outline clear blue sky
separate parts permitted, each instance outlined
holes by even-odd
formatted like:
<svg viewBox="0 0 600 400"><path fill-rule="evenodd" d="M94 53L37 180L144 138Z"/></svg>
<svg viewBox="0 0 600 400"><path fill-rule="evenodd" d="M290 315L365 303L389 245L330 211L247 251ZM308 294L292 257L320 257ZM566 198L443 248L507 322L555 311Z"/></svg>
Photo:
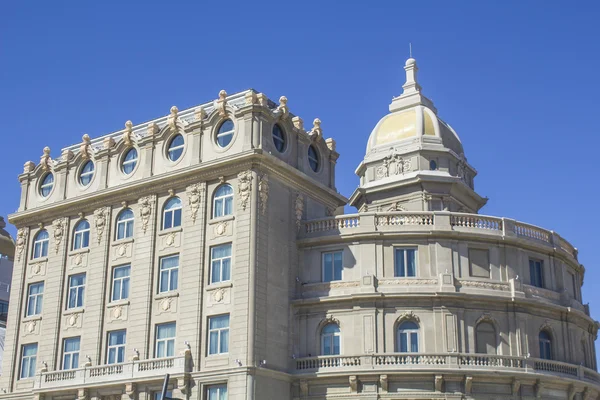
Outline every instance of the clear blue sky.
<svg viewBox="0 0 600 400"><path fill-rule="evenodd" d="M353 172L362 158L369 133L386 111L392 97L401 93L409 41L419 65L419 79L425 94L434 100L441 117L450 123L461 137L469 162L480 172L475 182L477 192L491 199L481 213L511 217L558 231L580 249L580 260L587 268L583 301L592 303L593 316L600 320L600 292L593 290L600 275L597 261L600 189L598 168L600 65L599 2L511 1L269 2L147 2L121 1L23 2L5 1L0 6L0 117L3 122L0 145L0 216L16 211L20 194L17 178L26 160L38 162L44 146L49 145L55 158L64 146L80 142L83 132L95 137L123 128L126 119L138 123L166 114L173 104L182 109L216 98L220 88L232 93L252 87L275 99L286 94L292 112L302 117L307 125L316 117L321 118L325 136L336 138L341 155L338 166L338 190L348 197L359 182Z"/></svg>

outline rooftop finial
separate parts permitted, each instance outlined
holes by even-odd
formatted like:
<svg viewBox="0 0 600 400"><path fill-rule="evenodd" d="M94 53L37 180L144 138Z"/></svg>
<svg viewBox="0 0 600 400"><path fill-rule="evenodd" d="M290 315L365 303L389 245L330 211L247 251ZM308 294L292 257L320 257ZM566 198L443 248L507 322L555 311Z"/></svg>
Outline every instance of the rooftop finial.
<svg viewBox="0 0 600 400"><path fill-rule="evenodd" d="M409 42L409 58L412 58L412 44L413 43Z"/></svg>
<svg viewBox="0 0 600 400"><path fill-rule="evenodd" d="M403 93L404 95L413 93L420 92L421 88L417 81L417 73L418 67L417 69L416 60L412 56L412 45L410 45L410 50L411 56L406 62L404 68L406 72L406 81L403 87L404 91Z"/></svg>

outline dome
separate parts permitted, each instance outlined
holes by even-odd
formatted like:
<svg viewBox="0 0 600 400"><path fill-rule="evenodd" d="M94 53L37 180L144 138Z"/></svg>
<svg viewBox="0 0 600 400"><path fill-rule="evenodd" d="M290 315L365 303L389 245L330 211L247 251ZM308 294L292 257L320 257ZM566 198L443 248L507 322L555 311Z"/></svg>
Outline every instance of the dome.
<svg viewBox="0 0 600 400"><path fill-rule="evenodd" d="M0 217L0 254L8 256L10 258L14 258L15 247L15 243L9 233L5 230L6 224L3 218L4 217Z"/></svg>

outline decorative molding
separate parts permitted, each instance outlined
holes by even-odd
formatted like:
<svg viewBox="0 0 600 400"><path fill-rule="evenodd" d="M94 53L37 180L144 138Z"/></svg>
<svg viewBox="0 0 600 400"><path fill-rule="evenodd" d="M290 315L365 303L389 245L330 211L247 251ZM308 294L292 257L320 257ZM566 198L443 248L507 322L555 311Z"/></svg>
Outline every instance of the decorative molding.
<svg viewBox="0 0 600 400"><path fill-rule="evenodd" d="M217 303L221 303L224 299L225 294L225 290L222 288L218 288L220 289L215 290L213 294L213 300Z"/></svg>
<svg viewBox="0 0 600 400"><path fill-rule="evenodd" d="M308 134L311 140L314 141L320 140L322 138L322 134L321 121L319 118L315 118L313 122L313 127L309 133Z"/></svg>
<svg viewBox="0 0 600 400"><path fill-rule="evenodd" d="M262 175L259 179L258 186L259 198L260 202L259 207L262 215L265 215L267 210L269 191L269 179L268 175Z"/></svg>
<svg viewBox="0 0 600 400"><path fill-rule="evenodd" d="M170 127L172 131L177 131L177 127L178 111L179 111L177 107L173 105L170 109L170 114L167 121L168 126Z"/></svg>
<svg viewBox="0 0 600 400"><path fill-rule="evenodd" d="M158 125L154 122L152 122L147 125L146 132L147 137L153 137L159 130Z"/></svg>
<svg viewBox="0 0 600 400"><path fill-rule="evenodd" d="M475 324L475 328L476 326L483 322L491 323L494 327L494 328L498 333L498 329L499 325L498 323L492 315L488 312L484 312L477 320Z"/></svg>
<svg viewBox="0 0 600 400"><path fill-rule="evenodd" d="M25 228L20 228L22 229L18 229L17 233L16 242L16 249L17 261L21 261L21 258L27 243L28 234L28 230Z"/></svg>
<svg viewBox="0 0 600 400"><path fill-rule="evenodd" d="M243 171L238 174L238 190L239 204L243 211L245 211L247 207L251 194L252 184L252 180L253 178L251 169L246 171Z"/></svg>
<svg viewBox="0 0 600 400"><path fill-rule="evenodd" d="M216 101L215 103L215 107L218 111L220 116L223 117L227 115L226 105L227 103L227 94L225 90L221 90L219 93L219 97Z"/></svg>
<svg viewBox="0 0 600 400"><path fill-rule="evenodd" d="M186 192L188 199L188 203L190 207L191 215L192 222L195 223L196 221L202 195L205 193L205 188L204 184L200 183L190 185L186 188Z"/></svg>
<svg viewBox="0 0 600 400"><path fill-rule="evenodd" d="M171 306L173 301L173 297L166 297L160 301L160 309L164 312L171 310Z"/></svg>
<svg viewBox="0 0 600 400"><path fill-rule="evenodd" d="M414 321L418 323L420 322L420 318L411 310L411 311L404 312L400 314L396 321L399 324L405 321Z"/></svg>
<svg viewBox="0 0 600 400"><path fill-rule="evenodd" d="M541 380L539 379L535 381L534 388L535 397L537 398L541 398L541 393L543 389L543 384Z"/></svg>
<svg viewBox="0 0 600 400"><path fill-rule="evenodd" d="M63 218L59 218L53 221L53 235L55 248L55 252L58 253L63 237L64 237L68 222L68 218L64 217Z"/></svg>
<svg viewBox="0 0 600 400"><path fill-rule="evenodd" d="M443 375L437 375L436 374L434 383L435 385L435 391L438 392L442 392L444 380Z"/></svg>
<svg viewBox="0 0 600 400"><path fill-rule="evenodd" d="M288 118L289 114L289 109L287 105L288 100L286 96L281 96L279 99L279 106L276 108L275 113L277 113L280 117L280 119L284 120Z"/></svg>
<svg viewBox="0 0 600 400"><path fill-rule="evenodd" d="M305 293L310 292L317 292L326 291L331 289L348 288L361 286L359 281L333 281L331 282L322 282L314 284L309 284L304 286L303 290Z"/></svg>
<svg viewBox="0 0 600 400"><path fill-rule="evenodd" d="M125 124L125 130L123 134L122 139L127 147L132 146L133 142L132 140L134 135L133 134L133 125L132 121L128 120Z"/></svg>
<svg viewBox="0 0 600 400"><path fill-rule="evenodd" d="M513 378L511 386L512 394L514 396L518 395L519 394L521 383L519 379Z"/></svg>
<svg viewBox="0 0 600 400"><path fill-rule="evenodd" d="M329 314L322 320L320 324L320 328L321 328L329 324L335 324L339 326L341 329L341 326L340 321L331 314Z"/></svg>
<svg viewBox="0 0 600 400"><path fill-rule="evenodd" d="M411 159L407 158L405 159L399 154L391 154L382 160L382 164L377 167L375 171L376 175L376 179L382 179L389 176L400 175L405 173L410 172L412 166Z"/></svg>
<svg viewBox="0 0 600 400"><path fill-rule="evenodd" d="M227 231L228 221L223 221L215 226L214 231L215 235L218 236L223 236Z"/></svg>
<svg viewBox="0 0 600 400"><path fill-rule="evenodd" d="M140 215L142 224L142 230L145 234L150 220L150 217L152 213L152 209L155 201L155 197L151 195L142 197L138 201L140 211Z"/></svg>
<svg viewBox="0 0 600 400"><path fill-rule="evenodd" d="M258 100L256 93L252 91L250 91L245 94L245 104L248 105L253 105L257 104Z"/></svg>
<svg viewBox="0 0 600 400"><path fill-rule="evenodd" d="M302 226L302 222L304 207L304 196L300 193L298 193L295 200L295 205L296 227L299 232Z"/></svg>
<svg viewBox="0 0 600 400"><path fill-rule="evenodd" d="M102 239L103 234L105 229L108 217L110 211L109 207L102 207L95 210L94 213L94 222L96 230L97 239L97 243L100 244Z"/></svg>
<svg viewBox="0 0 600 400"><path fill-rule="evenodd" d="M383 392L386 393L388 392L389 385L389 381L387 373L386 375L381 375L379 376L379 380L380 386Z"/></svg>
<svg viewBox="0 0 600 400"><path fill-rule="evenodd" d="M477 287L475 288L489 289L503 291L510 291L510 285L507 283L495 283L479 281L467 280L456 280L460 286Z"/></svg>
<svg viewBox="0 0 600 400"><path fill-rule="evenodd" d="M406 208L402 206L402 202L400 201L398 201L391 204L386 211L391 212L407 211L407 209Z"/></svg>
<svg viewBox="0 0 600 400"><path fill-rule="evenodd" d="M77 400L88 400L88 390L84 388L80 388L77 392Z"/></svg>
<svg viewBox="0 0 600 400"><path fill-rule="evenodd" d="M207 115L206 111L203 107L199 107L194 110L194 115L195 121L200 122L201 122L205 119Z"/></svg>
<svg viewBox="0 0 600 400"><path fill-rule="evenodd" d="M82 137L82 144L81 144L79 149L82 159L86 160L91 158L92 153L91 140L90 136L88 134L84 134Z"/></svg>
<svg viewBox="0 0 600 400"><path fill-rule="evenodd" d="M123 316L123 307L120 305L116 306L115 306L111 312L111 314L114 319L121 319Z"/></svg>
<svg viewBox="0 0 600 400"><path fill-rule="evenodd" d="M351 392L352 393L357 393L358 391L358 379L356 375L350 375L349 378L349 384Z"/></svg>
<svg viewBox="0 0 600 400"><path fill-rule="evenodd" d="M292 118L292 122L295 129L302 131L304 131L304 126L302 118L296 116Z"/></svg>
<svg viewBox="0 0 600 400"><path fill-rule="evenodd" d="M40 166L41 164L43 170L45 171L49 171L51 169L52 165L52 160L50 156L51 149L47 146L43 148L43 154L40 159Z"/></svg>
<svg viewBox="0 0 600 400"><path fill-rule="evenodd" d="M471 376L465 376L465 393L466 395L470 395L472 392L473 377Z"/></svg>
<svg viewBox="0 0 600 400"><path fill-rule="evenodd" d="M300 388L301 395L304 397L308 396L309 390L309 385L307 380L301 380L299 384Z"/></svg>
<svg viewBox="0 0 600 400"><path fill-rule="evenodd" d="M526 294L528 294L553 300L560 300L560 293L555 292L551 290L536 287L528 285L524 285L524 290Z"/></svg>
<svg viewBox="0 0 600 400"><path fill-rule="evenodd" d="M130 382L125 384L125 393L127 397L131 400L134 400L136 397L137 389L137 385L134 383Z"/></svg>
<svg viewBox="0 0 600 400"><path fill-rule="evenodd" d="M406 279L382 279L378 281L378 285L438 285L438 279L430 279L408 278Z"/></svg>

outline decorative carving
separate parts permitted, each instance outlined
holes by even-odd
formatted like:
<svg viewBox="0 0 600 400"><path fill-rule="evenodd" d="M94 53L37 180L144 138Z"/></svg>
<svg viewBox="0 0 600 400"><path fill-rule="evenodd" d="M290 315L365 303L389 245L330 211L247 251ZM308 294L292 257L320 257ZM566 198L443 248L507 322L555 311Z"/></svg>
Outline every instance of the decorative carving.
<svg viewBox="0 0 600 400"><path fill-rule="evenodd" d="M412 311L406 311L408 312L404 312L397 318L397 322L400 323L407 320L414 321L418 323L420 322L420 320L418 316Z"/></svg>
<svg viewBox="0 0 600 400"><path fill-rule="evenodd" d="M35 168L35 163L32 162L32 161L28 161L24 163L24 166L23 173L28 173L32 172Z"/></svg>
<svg viewBox="0 0 600 400"><path fill-rule="evenodd" d="M293 125L297 130L304 131L304 127L302 118L296 116L292 118L292 121Z"/></svg>
<svg viewBox="0 0 600 400"><path fill-rule="evenodd" d="M542 297L554 300L560 300L560 293L555 292L551 290L535 287L526 285L525 287L524 285L524 290L526 294Z"/></svg>
<svg viewBox="0 0 600 400"><path fill-rule="evenodd" d="M245 104L248 105L253 105L257 103L257 98L256 93L252 92L254 91L249 91L249 92L245 94Z"/></svg>
<svg viewBox="0 0 600 400"><path fill-rule="evenodd" d="M301 230L304 207L304 198L302 194L298 193L296 197L295 204L296 225L299 232L300 228Z"/></svg>
<svg viewBox="0 0 600 400"><path fill-rule="evenodd" d="M512 391L512 395L514 396L519 394L520 388L521 385L520 380L513 378L511 387Z"/></svg>
<svg viewBox="0 0 600 400"><path fill-rule="evenodd" d="M67 218L59 218L53 221L53 229L54 229L53 233L55 248L55 252L58 253L62 239L64 235L68 221Z"/></svg>
<svg viewBox="0 0 600 400"><path fill-rule="evenodd" d="M535 397L537 398L541 398L541 393L543 388L543 384L541 380L539 378L534 385L534 389Z"/></svg>
<svg viewBox="0 0 600 400"><path fill-rule="evenodd" d="M245 211L249 201L251 193L252 183L252 172L249 170L238 173L238 189L239 203L243 211Z"/></svg>
<svg viewBox="0 0 600 400"><path fill-rule="evenodd" d="M437 285L438 281L435 279L382 279L378 281L378 285Z"/></svg>
<svg viewBox="0 0 600 400"><path fill-rule="evenodd" d="M26 323L26 328L25 328L27 333L30 334L34 333L36 328L37 322L38 321L34 320Z"/></svg>
<svg viewBox="0 0 600 400"><path fill-rule="evenodd" d="M127 244L122 244L117 248L117 252L116 250L118 256L121 257L125 256L127 252L127 248L128 248Z"/></svg>
<svg viewBox="0 0 600 400"><path fill-rule="evenodd" d="M73 156L74 156L73 152L69 149L64 149L61 155L61 160L64 161L68 161L72 160Z"/></svg>
<svg viewBox="0 0 600 400"><path fill-rule="evenodd" d="M215 235L220 236L224 235L226 233L226 229L228 225L228 221L224 221L215 226L214 233L215 231Z"/></svg>
<svg viewBox="0 0 600 400"><path fill-rule="evenodd" d="M392 154L382 160L382 164L376 168L376 178L381 179L390 176L403 174L411 170L411 159L404 159L398 154Z"/></svg>
<svg viewBox="0 0 600 400"><path fill-rule="evenodd" d="M258 184L258 188L260 204L259 205L262 215L266 214L268 200L269 190L269 179L268 175L262 175L259 180Z"/></svg>
<svg viewBox="0 0 600 400"><path fill-rule="evenodd" d="M158 125L154 122L150 122L147 126L147 136L151 137L155 135L159 130Z"/></svg>
<svg viewBox="0 0 600 400"><path fill-rule="evenodd" d="M162 311L169 311L171 308L171 304L173 300L173 298L172 297L168 297L163 299L162 300L160 303L160 307Z"/></svg>
<svg viewBox="0 0 600 400"><path fill-rule="evenodd" d="M178 116L178 109L175 105L170 108L170 114L167 121L169 126L173 131L177 130L176 124Z"/></svg>
<svg viewBox="0 0 600 400"><path fill-rule="evenodd" d="M20 261L27 242L28 232L26 228L22 228L17 231L16 243L16 247L17 261Z"/></svg>
<svg viewBox="0 0 600 400"><path fill-rule="evenodd" d="M330 151L334 152L335 150L336 152L336 143L334 139L333 138L329 138L325 140L326 145Z"/></svg>
<svg viewBox="0 0 600 400"><path fill-rule="evenodd" d="M32 275L40 275L42 271L43 262L40 262L38 263L31 264L31 271Z"/></svg>
<svg viewBox="0 0 600 400"><path fill-rule="evenodd" d="M380 375L379 378L380 387L384 393L387 393L388 391L389 384L388 375Z"/></svg>
<svg viewBox="0 0 600 400"><path fill-rule="evenodd" d="M79 388L81 389L78 389L77 398L79 400L88 400L88 393L87 389L83 388Z"/></svg>
<svg viewBox="0 0 600 400"><path fill-rule="evenodd" d="M221 289L216 290L213 295L213 298L215 302L219 303L223 301L225 292L224 289L220 288Z"/></svg>
<svg viewBox="0 0 600 400"><path fill-rule="evenodd" d="M300 384L300 391L302 396L304 397L308 396L309 389L309 385L307 380L301 380L299 386Z"/></svg>
<svg viewBox="0 0 600 400"><path fill-rule="evenodd" d="M124 142L126 146L131 146L133 142L132 143L133 133L133 125L132 121L128 120L125 124L125 130L122 137Z"/></svg>
<svg viewBox="0 0 600 400"><path fill-rule="evenodd" d="M72 327L76 326L79 317L79 313L73 313L75 314L71 314L68 318L67 321L70 327Z"/></svg>
<svg viewBox="0 0 600 400"><path fill-rule="evenodd" d="M443 384L444 380L442 375L436 375L435 378L435 391L438 392L442 392Z"/></svg>
<svg viewBox="0 0 600 400"><path fill-rule="evenodd" d="M475 326L483 322L487 322L490 323L496 327L498 326L497 322L492 316L489 312L484 312L478 319L475 324Z"/></svg>
<svg viewBox="0 0 600 400"><path fill-rule="evenodd" d="M381 179L387 177L389 172L389 158L384 158L382 164L376 168L376 177L377 179Z"/></svg>
<svg viewBox="0 0 600 400"><path fill-rule="evenodd" d="M138 201L140 212L143 233L146 233L147 228L149 223L152 212L152 208L154 201L154 196L146 196L139 199Z"/></svg>
<svg viewBox="0 0 600 400"><path fill-rule="evenodd" d="M73 260L74 264L78 266L82 266L81 265L83 261L83 257L81 253L75 256Z"/></svg>
<svg viewBox="0 0 600 400"><path fill-rule="evenodd" d="M89 159L90 159L92 154L91 147L91 140L88 134L84 134L82 137L82 143L80 146L80 153L82 157L84 160Z"/></svg>
<svg viewBox="0 0 600 400"><path fill-rule="evenodd" d="M496 290L505 291L510 291L510 285L502 283L494 283L477 281L465 280L458 280L458 285L463 286L467 286L479 288Z"/></svg>
<svg viewBox="0 0 600 400"><path fill-rule="evenodd" d="M136 396L137 388L136 384L131 382L125 384L125 394L130 398L128 399L134 400Z"/></svg>
<svg viewBox="0 0 600 400"><path fill-rule="evenodd" d="M206 117L206 110L202 107L197 107L194 112L194 116L196 121L203 121Z"/></svg>
<svg viewBox="0 0 600 400"><path fill-rule="evenodd" d="M218 111L220 116L223 117L227 115L226 105L227 103L227 99L226 101L227 94L225 90L221 90L219 93L219 97L216 101L216 105L215 106Z"/></svg>
<svg viewBox="0 0 600 400"><path fill-rule="evenodd" d="M279 99L279 105L276 109L275 112L279 114L281 119L287 119L289 115L289 109L287 105L287 101L288 101L287 97L283 96L282 95Z"/></svg>
<svg viewBox="0 0 600 400"><path fill-rule="evenodd" d="M337 319L331 314L329 314L322 320L321 325L322 326L324 326L328 324L332 324L332 323L337 325L340 326L340 321Z"/></svg>
<svg viewBox="0 0 600 400"><path fill-rule="evenodd" d="M109 207L102 207L94 211L94 222L96 230L97 240L98 244L100 244L106 226L106 222L108 217L109 211Z"/></svg>
<svg viewBox="0 0 600 400"><path fill-rule="evenodd" d="M466 159L463 153L461 153L460 158L457 164L457 177L461 179L464 183L467 183L466 163Z"/></svg>
<svg viewBox="0 0 600 400"><path fill-rule="evenodd" d="M119 319L122 317L123 313L123 310L121 305L114 307L112 311L112 315L114 319Z"/></svg>
<svg viewBox="0 0 600 400"><path fill-rule="evenodd" d="M259 105L263 107L266 107L268 104L268 100L267 96L263 93L258 93L257 96L257 100Z"/></svg>
<svg viewBox="0 0 600 400"><path fill-rule="evenodd" d="M575 396L577 393L577 389L575 385L574 384L570 384L568 390L568 395L567 400L574 400Z"/></svg>
<svg viewBox="0 0 600 400"><path fill-rule="evenodd" d="M330 282L325 282L313 284L303 285L303 292L307 293L312 292L316 292L325 291L333 289L348 288L361 286L359 281L332 281Z"/></svg>
<svg viewBox="0 0 600 400"><path fill-rule="evenodd" d="M205 187L201 184L197 183L191 185L186 188L186 192L188 199L188 203L190 207L192 223L195 223L200 205L201 196L205 193Z"/></svg>
<svg viewBox="0 0 600 400"><path fill-rule="evenodd" d="M465 394L470 395L472 392L473 377L471 376L466 376L465 379Z"/></svg>
<svg viewBox="0 0 600 400"><path fill-rule="evenodd" d="M358 389L358 379L356 375L350 375L349 378L349 385L352 393L357 393Z"/></svg>
<svg viewBox="0 0 600 400"><path fill-rule="evenodd" d="M388 209L386 211L392 212L403 211L407 211L405 207L403 207L401 202L399 200L398 202L392 203Z"/></svg>
<svg viewBox="0 0 600 400"><path fill-rule="evenodd" d="M43 170L48 172L51 168L52 164L52 160L50 156L50 149L47 145L43 150L43 154L40 159L40 166L41 164Z"/></svg>
<svg viewBox="0 0 600 400"><path fill-rule="evenodd" d="M582 393L582 400L592 400L594 397L594 392L590 389L591 388L586 386Z"/></svg>
<svg viewBox="0 0 600 400"><path fill-rule="evenodd" d="M313 122L313 127L309 133L309 136L312 141L320 140L322 138L322 134L321 121L319 118L315 118Z"/></svg>
<svg viewBox="0 0 600 400"><path fill-rule="evenodd" d="M114 147L116 143L114 139L111 137L107 137L103 139L103 148L106 149L110 149Z"/></svg>
<svg viewBox="0 0 600 400"><path fill-rule="evenodd" d="M165 241L166 247L170 247L174 245L176 236L174 232L172 232L166 236Z"/></svg>

